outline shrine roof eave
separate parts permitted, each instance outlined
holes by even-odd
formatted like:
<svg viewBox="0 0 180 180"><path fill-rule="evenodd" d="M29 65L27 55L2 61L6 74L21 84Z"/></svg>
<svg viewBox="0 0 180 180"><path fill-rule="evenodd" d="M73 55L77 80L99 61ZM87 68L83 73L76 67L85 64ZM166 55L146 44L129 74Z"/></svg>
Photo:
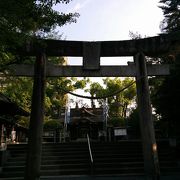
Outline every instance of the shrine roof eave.
<svg viewBox="0 0 180 180"><path fill-rule="evenodd" d="M17 115L24 116L28 116L31 114L29 113L20 107L14 102L13 102L6 96L1 93L0 94L0 115L10 115L12 116Z"/></svg>
<svg viewBox="0 0 180 180"><path fill-rule="evenodd" d="M93 123L98 123L103 122L103 119L101 118L94 118L94 119L86 117L82 118L78 117L74 118L71 118L70 123L71 124L77 123L81 123L81 122L85 121Z"/></svg>

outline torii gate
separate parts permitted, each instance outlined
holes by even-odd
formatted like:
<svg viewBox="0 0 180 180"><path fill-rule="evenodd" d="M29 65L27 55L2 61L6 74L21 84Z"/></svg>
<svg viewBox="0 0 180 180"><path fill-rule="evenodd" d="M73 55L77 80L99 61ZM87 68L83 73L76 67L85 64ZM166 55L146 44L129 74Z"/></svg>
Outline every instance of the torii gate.
<svg viewBox="0 0 180 180"><path fill-rule="evenodd" d="M43 122L44 104L45 80L47 75L55 77L59 76L68 77L136 77L137 96L138 102L143 148L145 173L148 179L158 179L159 175L159 167L156 142L152 118L152 114L149 91L148 76L165 75L169 74L169 65L153 65L147 64L145 56L156 57L168 52L178 45L180 44L180 33L178 32L172 34L159 36L136 40L116 41L87 42L77 41L46 40L41 40L41 39L25 43L25 46L19 49L20 54L27 56L36 56L35 66L29 65L13 65L9 67L10 73L16 76L34 76L34 81L31 112L29 136L27 165L25 179L28 180L36 180L40 178L40 173L41 155ZM83 66L64 66L46 65L46 60L48 56L70 56L83 57ZM115 56L134 56L134 63L127 66L100 66L100 57L112 57Z"/></svg>

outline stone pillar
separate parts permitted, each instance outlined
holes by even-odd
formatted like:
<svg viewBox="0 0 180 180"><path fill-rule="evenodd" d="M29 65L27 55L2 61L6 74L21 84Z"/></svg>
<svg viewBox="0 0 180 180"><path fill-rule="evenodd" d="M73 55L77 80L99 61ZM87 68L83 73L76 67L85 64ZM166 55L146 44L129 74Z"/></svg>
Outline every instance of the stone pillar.
<svg viewBox="0 0 180 180"><path fill-rule="evenodd" d="M25 177L26 180L39 180L40 178L40 171L41 159L42 139L43 128L44 110L44 104L45 84L45 70L46 58L44 53L41 52L37 55L36 59L34 73L34 78L33 93L32 98L31 113L29 130L28 143L27 159Z"/></svg>
<svg viewBox="0 0 180 180"><path fill-rule="evenodd" d="M159 173L160 175L157 150L157 146L156 142L154 129L152 117L152 111L151 107L149 89L147 71L146 62L145 57L143 53L138 53L138 54L134 56L134 58L136 69L136 83L137 93L138 107L140 120L140 124L142 141L143 148L144 162L145 174L146 172L147 179L159 179Z"/></svg>

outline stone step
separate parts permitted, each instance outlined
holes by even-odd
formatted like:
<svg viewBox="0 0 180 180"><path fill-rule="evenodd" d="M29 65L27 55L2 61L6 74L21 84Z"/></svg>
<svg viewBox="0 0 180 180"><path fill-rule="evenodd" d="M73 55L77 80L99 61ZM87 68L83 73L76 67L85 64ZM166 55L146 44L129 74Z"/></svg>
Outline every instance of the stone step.
<svg viewBox="0 0 180 180"><path fill-rule="evenodd" d="M54 160L59 159L65 159L67 158L72 159L76 158L75 159L87 158L85 159L89 158L89 154L87 153L88 154L81 153L83 154L75 154L77 155L70 154L66 156L64 155L54 155L42 156L42 161L48 159ZM7 160L9 161L17 161L26 160L26 155L24 156L12 157Z"/></svg>
<svg viewBox="0 0 180 180"><path fill-rule="evenodd" d="M6 178L20 178L24 177L24 171L11 172L7 171L9 172L4 171L4 172L0 174L0 179L4 180L2 179Z"/></svg>
<svg viewBox="0 0 180 180"><path fill-rule="evenodd" d="M143 157L139 156L141 157L118 157L120 158L114 157L108 157L104 158L100 157L98 158L94 158L95 163L96 162L101 162L101 163L105 162L103 163L108 162L128 162L126 163L135 162L143 162Z"/></svg>
<svg viewBox="0 0 180 180"><path fill-rule="evenodd" d="M41 165L41 169L42 171L45 170L57 170L72 169L87 168L91 167L90 166L90 164L86 163L81 163L77 162L73 164L61 164L45 165ZM7 166L3 168L3 171L7 171L5 172L10 171L10 172L17 171L24 171L25 167L26 166L19 166L15 165L17 166Z"/></svg>
<svg viewBox="0 0 180 180"><path fill-rule="evenodd" d="M51 176L66 175L85 175L90 174L90 169L86 168L81 168L77 169L71 169L55 170L45 170L41 171L41 176Z"/></svg>
<svg viewBox="0 0 180 180"><path fill-rule="evenodd" d="M42 163L42 165L46 165L61 164L67 164L72 163L74 164L78 162L79 163L86 163L88 161L89 163L89 158L77 159L79 158L76 158L72 159L45 159L41 161ZM25 159L22 161L8 161L6 164L6 166L16 166L14 165L21 166L26 164L26 163Z"/></svg>
<svg viewBox="0 0 180 180"><path fill-rule="evenodd" d="M133 157L131 158L136 157L134 158L139 157L137 158L142 157L143 157L141 153L130 154L126 153L127 154L115 153L110 154L112 153L100 153L102 154L98 153L99 154L95 153L93 155L94 158L106 158L104 159L108 158L112 158L110 157L114 158L112 157L119 158L129 158Z"/></svg>
<svg viewBox="0 0 180 180"><path fill-rule="evenodd" d="M124 167L128 167L126 166L131 167L135 167L133 166L138 167L143 167L144 165L144 163L142 162L122 162L116 161L118 162L104 162L106 163L100 162L94 162L94 166L97 167L101 167L99 166L103 167L107 166L105 167L111 166Z"/></svg>
<svg viewBox="0 0 180 180"><path fill-rule="evenodd" d="M74 164L78 162L79 163L84 163L89 162L89 156L88 158L84 158L78 159L80 158L68 159L69 158L65 159L52 159L54 160L50 159L47 159L42 161L43 166L44 165L49 164L51 165L52 164L66 164L73 163Z"/></svg>
<svg viewBox="0 0 180 180"><path fill-rule="evenodd" d="M140 174L144 174L144 168L142 167L95 167L94 170L95 174L132 174L136 173Z"/></svg>
<svg viewBox="0 0 180 180"><path fill-rule="evenodd" d="M112 175L116 174L121 175L134 175L132 174L143 175L144 173L144 164L142 150L142 146L140 141L123 141L119 142L91 142L92 151L94 160L94 170L95 174L100 175ZM90 165L90 161L88 149L87 142L79 143L59 143L55 144L49 143L43 144L42 148L41 171L41 176L46 177L53 177L67 175L87 175L91 173ZM7 147L10 152L10 157L6 164L6 166L0 176L0 179L4 179L5 177L14 178L16 177L20 179L24 176L24 171L26 157L27 145L23 144L24 145L11 145ZM173 155L173 153L169 147L167 142L163 141L164 142L158 142L158 149L160 165L161 173L168 174L180 172L175 158Z"/></svg>

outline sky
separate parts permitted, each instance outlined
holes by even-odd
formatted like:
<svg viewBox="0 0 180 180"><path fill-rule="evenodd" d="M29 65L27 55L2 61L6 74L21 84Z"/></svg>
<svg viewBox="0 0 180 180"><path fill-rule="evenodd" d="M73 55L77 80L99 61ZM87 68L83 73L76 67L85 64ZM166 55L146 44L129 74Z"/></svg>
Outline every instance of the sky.
<svg viewBox="0 0 180 180"><path fill-rule="evenodd" d="M57 10L66 13L72 12L76 12L80 14L80 16L77 20L77 23L68 24L62 27L58 28L59 33L63 34L62 38L68 40L92 41L125 40L131 39L129 32L137 33L142 35L142 37L147 36L155 36L159 34L160 30L159 26L163 18L162 10L158 7L159 3L158 4L159 0L73 0L68 4L60 4L54 8ZM102 65L106 65L125 64L126 60L124 63L116 60L116 58L110 59L112 60L104 58L102 61ZM78 65L82 64L82 58L69 58L69 64L74 65Z"/></svg>
<svg viewBox="0 0 180 180"><path fill-rule="evenodd" d="M74 0L65 6L61 4L55 8L59 10L65 12L78 12L81 16L77 19L77 23L67 25L59 29L60 33L63 33L65 38L68 40L99 41L103 40L123 40L130 39L129 35L129 31L137 32L143 35L152 36L157 35L159 32L160 34L159 25L163 18L162 12L158 5L159 0Z"/></svg>
<svg viewBox="0 0 180 180"><path fill-rule="evenodd" d="M162 11L159 7L159 0L74 0L67 4L61 4L55 7L56 10L67 13L70 12L76 12L80 14L80 16L77 20L77 23L68 24L63 27L58 28L59 33L63 34L62 38L68 40L93 41L111 41L126 40L131 39L129 32L141 34L142 37L147 36L155 36L161 33L159 27L160 23L163 19L163 15ZM128 58L122 57L124 58L117 57L115 58L101 58L101 65L122 65L127 64L127 61L132 61L132 57ZM69 65L82 65L82 58L79 57L75 58L69 57Z"/></svg>

